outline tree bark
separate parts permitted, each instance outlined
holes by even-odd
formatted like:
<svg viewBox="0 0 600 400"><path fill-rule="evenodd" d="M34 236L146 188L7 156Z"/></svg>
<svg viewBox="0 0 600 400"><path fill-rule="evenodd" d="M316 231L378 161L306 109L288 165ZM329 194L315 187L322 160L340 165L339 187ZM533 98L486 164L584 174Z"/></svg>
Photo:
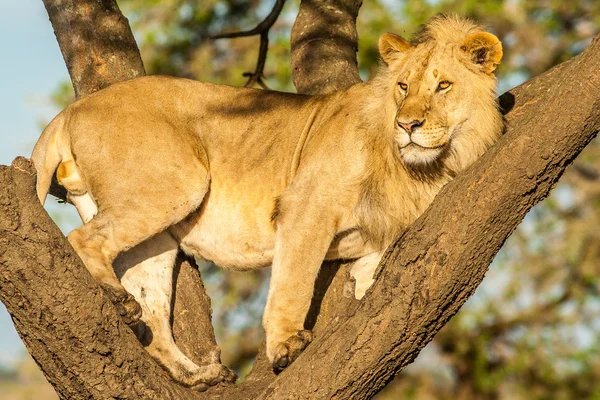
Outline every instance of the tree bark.
<svg viewBox="0 0 600 400"><path fill-rule="evenodd" d="M71 78L77 98L87 95L117 82L145 75L144 67L138 48L127 20L121 13L115 0L101 0L97 1L87 0L43 0Z"/></svg>
<svg viewBox="0 0 600 400"><path fill-rule="evenodd" d="M358 70L356 54L358 50L358 34L356 28L356 19L363 0L302 0L298 15L291 32L291 60L293 81L298 93L309 94L325 94L345 89L360 81Z"/></svg>
<svg viewBox="0 0 600 400"><path fill-rule="evenodd" d="M28 349L62 399L103 398L137 398L160 399L178 397L185 389L172 384L166 375L144 350L133 333L117 314L110 301L93 279L60 231L40 205L35 194L35 172L29 160L18 158L11 168L0 166L0 294L0 298L10 313L16 328Z"/></svg>
<svg viewBox="0 0 600 400"><path fill-rule="evenodd" d="M600 41L597 37L584 53L502 96L502 105L507 111L507 134L484 157L446 186L423 216L407 229L386 254L378 272L376 283L360 303L353 301L336 281L344 282L337 273L324 298L336 298L342 306L337 318L323 319L332 307L326 300L322 305L314 341L292 365L275 377L260 356L255 373L239 386L211 388L206 394L196 393L173 384L140 346L39 204L34 192L34 178L29 164L17 159L13 168L0 167L0 297L13 317L16 326L28 348L62 398L203 398L214 397L243 399L316 398L370 398L416 357L419 352L470 296L481 281L493 257L530 208L546 196L569 164L600 129L600 78L596 73L600 60Z"/></svg>

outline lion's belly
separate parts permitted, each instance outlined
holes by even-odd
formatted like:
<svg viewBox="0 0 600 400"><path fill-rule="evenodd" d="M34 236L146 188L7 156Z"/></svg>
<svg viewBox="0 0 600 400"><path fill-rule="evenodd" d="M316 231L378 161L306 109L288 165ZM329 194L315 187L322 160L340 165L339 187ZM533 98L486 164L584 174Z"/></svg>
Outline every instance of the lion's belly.
<svg viewBox="0 0 600 400"><path fill-rule="evenodd" d="M237 225L234 229L225 230L219 225L225 221L221 217L218 221L208 218L203 220L181 239L180 247L188 254L211 261L223 268L237 270L251 270L269 266L273 258L273 240L261 240L252 234L246 227Z"/></svg>
<svg viewBox="0 0 600 400"><path fill-rule="evenodd" d="M180 238L180 246L188 254L211 261L223 268L237 270L250 270L269 266L273 259L275 243L275 233L270 223L266 224L257 224L257 221L243 221L239 216L207 213L202 214L203 210L198 215L191 218L201 217L196 222L186 221L179 224L178 230L188 232ZM325 259L329 260L340 259L352 259L359 258L374 251L373 247L366 243L356 230L332 242Z"/></svg>
<svg viewBox="0 0 600 400"><path fill-rule="evenodd" d="M213 262L219 266L227 269L244 270L256 269L270 265L272 261L275 236L275 232L270 220L273 204L274 195L257 195L255 190L254 195L249 191L223 190L214 186L202 207L183 221L171 228L173 234L179 239L181 248L187 253Z"/></svg>
<svg viewBox="0 0 600 400"><path fill-rule="evenodd" d="M238 270L248 270L260 268L270 265L273 257L274 234L270 240L264 235L256 235L250 227L228 218L221 217L217 219L208 217L200 219L199 223L195 224L180 240L180 245L185 253L211 261L223 268ZM227 223L232 223L226 230Z"/></svg>
<svg viewBox="0 0 600 400"><path fill-rule="evenodd" d="M281 188L276 187L259 189L260 185L256 184L249 186L244 180L226 185L222 181L212 186L208 196L201 208L184 220L170 229L179 240L181 248L187 253L213 262L223 268L238 270L250 270L269 266L273 260L276 234L274 225L271 220L274 206L274 199L279 196ZM340 225L342 231L331 244L325 257L327 260L359 258L374 251L371 245L367 243L356 228L352 215L349 212ZM311 237L305 237L305 241L311 241Z"/></svg>

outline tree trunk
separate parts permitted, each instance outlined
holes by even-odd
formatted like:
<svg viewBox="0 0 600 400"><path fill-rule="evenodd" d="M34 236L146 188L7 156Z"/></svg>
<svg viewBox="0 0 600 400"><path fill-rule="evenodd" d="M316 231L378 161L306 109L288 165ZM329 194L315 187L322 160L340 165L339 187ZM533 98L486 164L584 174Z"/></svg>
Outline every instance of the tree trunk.
<svg viewBox="0 0 600 400"><path fill-rule="evenodd" d="M145 75L144 68L140 54L127 20L121 13L115 0L43 0L51 22L74 87L76 97L80 98L117 82Z"/></svg>
<svg viewBox="0 0 600 400"><path fill-rule="evenodd" d="M291 38L291 60L293 81L298 93L311 94L325 94L345 89L360 81L358 70L356 55L358 48L358 34L356 28L356 19L363 0L303 0L300 6L299 13L292 29Z"/></svg>
<svg viewBox="0 0 600 400"><path fill-rule="evenodd" d="M0 298L10 313L16 328L28 349L61 398L72 399L120 397L158 399L177 397L184 389L172 384L167 376L142 347L133 333L117 314L110 301L87 271L77 255L39 203L35 194L35 172L30 162L22 157L13 161L13 168L0 166Z"/></svg>
<svg viewBox="0 0 600 400"><path fill-rule="evenodd" d="M493 257L530 208L548 194L568 165L600 129L600 78L596 72L600 61L600 41L596 38L584 53L502 96L502 105L507 111L507 134L481 159L445 187L424 215L408 228L386 254L378 272L376 283L360 303L345 295L339 272L326 293L317 324L315 340L296 361L279 375L274 376L260 355L254 373L240 386L211 388L205 395L182 388L170 381L139 344L132 333L120 320L113 308L37 201L30 164L18 159L12 168L0 167L0 297L13 317L16 326L28 348L60 395L65 398L194 398L257 399L370 398L416 357L419 352L470 296L481 281ZM337 318L325 319L332 309L342 309ZM337 308L327 301L331 298L338 299Z"/></svg>

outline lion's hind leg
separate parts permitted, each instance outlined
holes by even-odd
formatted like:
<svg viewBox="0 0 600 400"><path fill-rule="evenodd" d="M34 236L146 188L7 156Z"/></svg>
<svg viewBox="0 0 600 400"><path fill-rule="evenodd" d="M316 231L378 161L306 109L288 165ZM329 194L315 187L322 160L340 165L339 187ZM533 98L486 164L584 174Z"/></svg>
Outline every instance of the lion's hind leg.
<svg viewBox="0 0 600 400"><path fill-rule="evenodd" d="M84 225L72 231L67 237L72 246L84 263L87 269L109 298L119 314L127 324L132 324L138 321L141 315L141 309L139 305L120 283L114 273L112 263L120 251L113 236L111 219L101 212Z"/></svg>
<svg viewBox="0 0 600 400"><path fill-rule="evenodd" d="M232 372L219 363L218 359L207 365L198 366L182 353L175 343L173 338L170 320L172 293L173 270L178 251L178 243L166 232L162 232L120 255L114 262L115 272L128 292L132 294L142 307L142 318L143 324L136 329L141 341L148 351L163 368L168 371L174 380L184 385L199 390L203 390L224 380L233 380L235 376Z"/></svg>
<svg viewBox="0 0 600 400"><path fill-rule="evenodd" d="M150 172L145 175L146 181L128 183L127 178L132 169L115 169L103 174L87 166L93 186L88 189L92 200L97 203L97 214L82 213L83 220L93 216L87 223L71 232L68 236L69 241L84 263L90 273L104 290L126 323L131 324L138 322L142 311L139 305L118 280L113 269L113 262L119 254L132 248L153 236L158 234L186 217L200 206L208 189L209 175L204 161L191 158L183 166L174 161L168 163L164 162L162 168L157 168L150 160L147 166L141 163L135 167ZM59 180L72 193L78 196L89 192L85 186L86 180L81 177L83 175L74 163L61 169L67 172L62 174L59 166ZM81 206L90 203L82 196L73 200L81 200ZM190 177L194 177L190 184Z"/></svg>
<svg viewBox="0 0 600 400"><path fill-rule="evenodd" d="M132 296L128 294L115 277L111 267L107 269L106 265L111 265L112 261L109 251L101 251L103 257L93 257L93 252L89 249L100 249L104 236L100 234L100 240L89 240L97 230L98 220L92 221L98 212L98 208L91 196L79 169L72 158L60 163L57 170L57 180L67 191L67 197L75 206L84 224L83 226L71 232L68 236L69 241L84 263L87 269L104 290L126 323L134 323L140 318L141 309Z"/></svg>
<svg viewBox="0 0 600 400"><path fill-rule="evenodd" d="M74 161L75 160L67 160L60 163L57 170L57 177L58 181L67 191L67 198L76 208L84 224L90 221L96 214L98 210L96 203L91 197L83 180L81 174Z"/></svg>

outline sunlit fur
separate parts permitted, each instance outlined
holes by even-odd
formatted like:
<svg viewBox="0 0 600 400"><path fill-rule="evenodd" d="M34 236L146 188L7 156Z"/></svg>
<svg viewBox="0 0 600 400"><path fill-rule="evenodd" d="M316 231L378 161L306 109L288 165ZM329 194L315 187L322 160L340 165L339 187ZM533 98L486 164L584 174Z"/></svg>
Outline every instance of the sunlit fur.
<svg viewBox="0 0 600 400"><path fill-rule="evenodd" d="M373 95L368 97L374 102L365 106L364 122L371 128L372 136L365 147L377 148L372 155L364 182L361 201L356 212L368 237L383 246L387 244L407 225L423 212L440 188L462 170L474 162L501 134L503 123L495 99L496 78L481 71L482 66L473 63L470 54L461 48L467 37L482 31L482 27L458 16L441 16L432 20L412 42L413 46L392 58L388 65L382 66L376 78L368 83ZM424 124L415 130L411 138L396 122L402 119L409 120L417 118L425 120ZM451 81L451 87L442 91L435 91L441 81ZM408 90L404 93L399 87L398 82L408 83Z"/></svg>
<svg viewBox="0 0 600 400"><path fill-rule="evenodd" d="M421 215L445 183L480 157L502 132L502 120L495 101L495 79L491 73L502 56L499 40L476 25L459 17L440 17L431 21L412 43L393 35L382 36L379 49L385 62L376 79L327 96L308 96L239 88L164 77L145 77L113 85L70 105L44 130L31 156L38 172L37 193L43 203L55 170L86 223L67 237L94 278L114 297L130 322L141 317L153 334L147 349L175 380L187 386L204 387L226 377L215 356L208 365L197 367L177 349L171 335L167 305L172 297L171 279L177 247L193 256L205 258L225 268L247 270L273 265L264 318L267 357L276 366L288 365L312 339L304 326L319 269L324 259L360 259L353 270L358 298L366 292L381 254L401 230ZM409 137L405 127L412 120L421 121ZM139 305L125 291L132 293Z"/></svg>

